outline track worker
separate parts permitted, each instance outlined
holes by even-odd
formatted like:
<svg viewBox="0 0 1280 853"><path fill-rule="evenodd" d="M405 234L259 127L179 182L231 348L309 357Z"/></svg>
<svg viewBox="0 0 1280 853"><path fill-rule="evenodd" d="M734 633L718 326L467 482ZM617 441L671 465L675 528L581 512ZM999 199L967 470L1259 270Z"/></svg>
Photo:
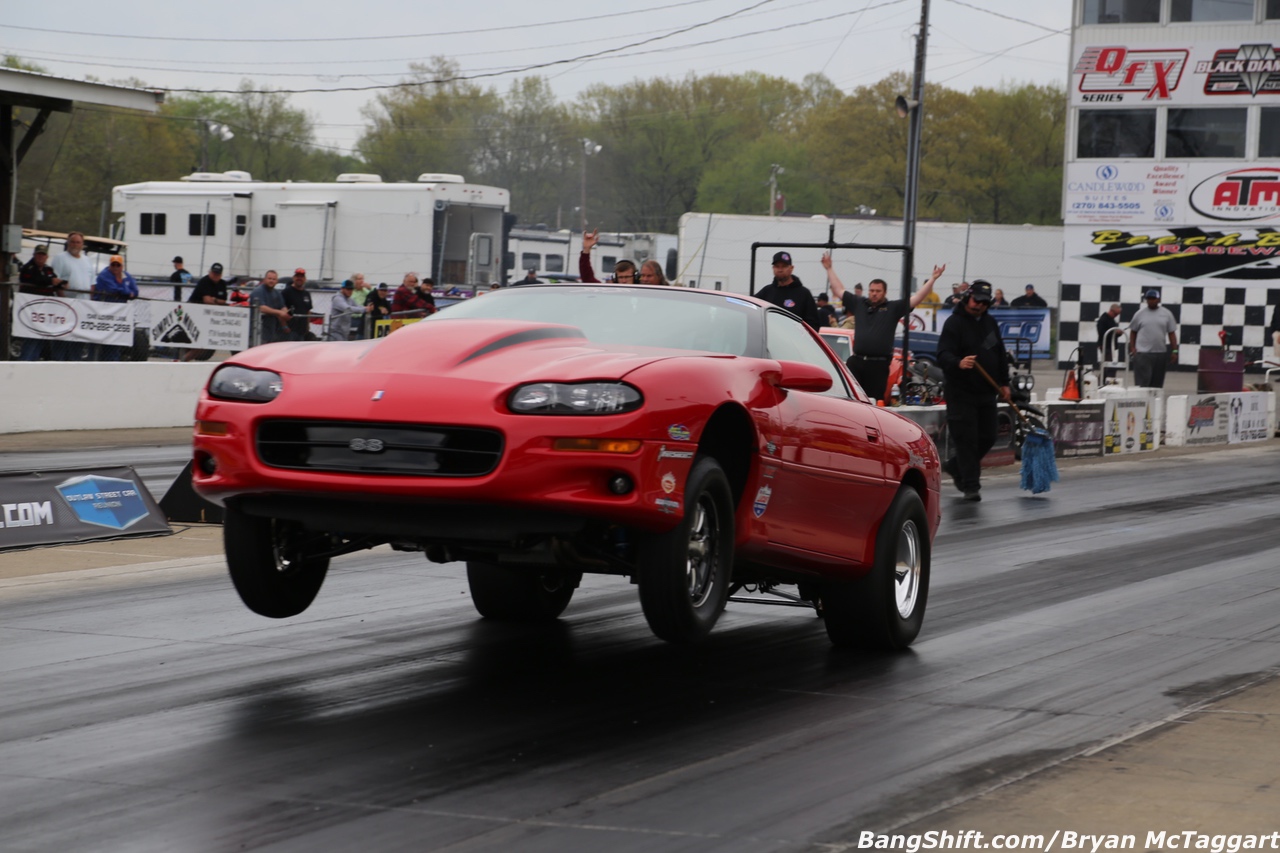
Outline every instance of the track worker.
<svg viewBox="0 0 1280 853"><path fill-rule="evenodd" d="M754 296L760 299L790 311L808 324L816 331L822 327L816 301L811 293L793 273L792 255L784 250L773 254L772 263L774 277L771 283L760 289Z"/></svg>
<svg viewBox="0 0 1280 853"><path fill-rule="evenodd" d="M868 295L864 297L847 291L834 270L830 252L823 254L821 261L826 273L832 295L841 301L847 316L854 317L853 352L848 361L848 366L863 389L874 400L884 399L893 355L895 333L900 322L932 293L934 284L945 270L945 265L934 267L931 276L908 298L887 300L887 283L881 278L872 279L868 284Z"/></svg>
<svg viewBox="0 0 1280 853"><path fill-rule="evenodd" d="M981 460L994 444L997 436L997 403L1010 400L1008 357L997 322L987 313L994 296L990 282L975 280L944 325L938 339L937 359L945 375L946 419L953 455L941 465L967 501L981 501L980 484ZM979 365L999 387L998 391L979 369Z"/></svg>

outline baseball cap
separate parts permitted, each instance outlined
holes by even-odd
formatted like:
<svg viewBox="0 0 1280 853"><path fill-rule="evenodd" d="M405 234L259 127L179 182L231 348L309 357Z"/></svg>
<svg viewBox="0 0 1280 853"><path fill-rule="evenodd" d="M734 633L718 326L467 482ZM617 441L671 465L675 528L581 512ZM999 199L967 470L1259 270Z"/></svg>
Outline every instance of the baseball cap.
<svg viewBox="0 0 1280 853"><path fill-rule="evenodd" d="M184 263L184 259L180 256L176 256L172 259L172 263Z"/></svg>
<svg viewBox="0 0 1280 853"><path fill-rule="evenodd" d="M791 256L788 252L782 251L784 252L778 252L773 255L772 264L777 265L781 264L786 265L792 265L792 260Z"/></svg>
<svg viewBox="0 0 1280 853"><path fill-rule="evenodd" d="M40 244L35 247L32 254L49 254L49 249L46 244Z"/></svg>
<svg viewBox="0 0 1280 853"><path fill-rule="evenodd" d="M1153 298L1158 299L1160 298L1160 292L1155 289L1150 289L1145 292L1144 298L1149 299Z"/></svg>
<svg viewBox="0 0 1280 853"><path fill-rule="evenodd" d="M974 301L989 303L993 301L993 296L992 287L990 283L984 280L976 280L970 285L969 294Z"/></svg>
<svg viewBox="0 0 1280 853"><path fill-rule="evenodd" d="M1025 286L1025 290L1030 291L1034 290L1034 284L1029 283Z"/></svg>
<svg viewBox="0 0 1280 853"><path fill-rule="evenodd" d="M217 273L221 274L223 271L223 265L220 263L213 263L210 268L210 273Z"/></svg>
<svg viewBox="0 0 1280 853"><path fill-rule="evenodd" d="M119 263L122 267L124 264L124 260L122 256L118 255L112 255L109 259L109 264L114 264Z"/></svg>
<svg viewBox="0 0 1280 853"><path fill-rule="evenodd" d="M340 289L345 290L350 290L354 289L354 283L350 280L345 280L341 283Z"/></svg>
<svg viewBox="0 0 1280 853"><path fill-rule="evenodd" d="M301 275L306 276L306 270L300 267L296 268L293 274L294 276Z"/></svg>
<svg viewBox="0 0 1280 853"><path fill-rule="evenodd" d="M383 282L378 285L378 289L381 290L387 290L388 288L388 284L384 282Z"/></svg>

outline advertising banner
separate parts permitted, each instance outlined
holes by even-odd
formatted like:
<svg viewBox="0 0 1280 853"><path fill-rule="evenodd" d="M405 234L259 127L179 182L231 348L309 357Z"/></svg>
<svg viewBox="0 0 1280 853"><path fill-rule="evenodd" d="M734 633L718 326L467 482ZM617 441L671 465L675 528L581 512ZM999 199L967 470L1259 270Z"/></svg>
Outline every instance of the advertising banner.
<svg viewBox="0 0 1280 853"><path fill-rule="evenodd" d="M1234 444L1255 441L1266 441L1269 437L1267 403L1268 394L1263 392L1245 392L1232 395L1228 405L1228 443Z"/></svg>
<svg viewBox="0 0 1280 853"><path fill-rule="evenodd" d="M1113 227L1067 226L1064 230L1063 280L1070 282L1094 282L1108 284L1158 285L1159 281L1213 283L1237 287L1280 287L1280 232L1265 227L1161 226L1140 226L1122 225Z"/></svg>
<svg viewBox="0 0 1280 853"><path fill-rule="evenodd" d="M1008 349L1014 350L1014 339L1022 338L1030 342L1032 358L1049 358L1051 346L1051 329L1050 308L1002 308L990 310L990 314L1000 327L1001 335Z"/></svg>
<svg viewBox="0 0 1280 853"><path fill-rule="evenodd" d="M1229 406L1232 395L1193 395L1188 401L1187 437L1185 442L1188 446L1222 444L1228 443L1229 433Z"/></svg>
<svg viewBox="0 0 1280 853"><path fill-rule="evenodd" d="M47 340L71 341L120 346L133 345L134 303L111 303L19 293L13 293L14 313L13 333L15 337Z"/></svg>
<svg viewBox="0 0 1280 853"><path fill-rule="evenodd" d="M1104 428L1105 408L1104 403L1069 403L1047 405L1047 427L1054 441L1056 456L1060 458L1074 458L1103 456L1105 429Z"/></svg>
<svg viewBox="0 0 1280 853"><path fill-rule="evenodd" d="M171 533L168 523L132 467L84 469L0 475L0 550L127 536L165 534Z"/></svg>
<svg viewBox="0 0 1280 853"><path fill-rule="evenodd" d="M245 306L225 306L176 302L151 301L148 305L150 311L148 325L152 345L180 348L192 348L238 352L250 348L251 310Z"/></svg>
<svg viewBox="0 0 1280 853"><path fill-rule="evenodd" d="M1243 168L1239 161L1145 162L1125 161L1107 162L1088 161L1067 163L1066 197L1063 208L1066 224L1155 225L1171 223L1215 226L1229 231L1261 224L1272 226L1280 222L1280 167L1257 165Z"/></svg>
<svg viewBox="0 0 1280 853"><path fill-rule="evenodd" d="M1072 65L1070 93L1071 106L1120 105L1131 107L1162 105L1193 105L1246 106L1256 103L1272 105L1280 102L1280 55L1275 44L1207 39L1199 42L1130 45L1122 43L1077 45Z"/></svg>
<svg viewBox="0 0 1280 853"><path fill-rule="evenodd" d="M1155 450L1154 426L1151 412L1152 406L1150 398L1135 399L1115 399L1106 401L1104 418L1106 426L1103 442L1104 455L1124 454Z"/></svg>

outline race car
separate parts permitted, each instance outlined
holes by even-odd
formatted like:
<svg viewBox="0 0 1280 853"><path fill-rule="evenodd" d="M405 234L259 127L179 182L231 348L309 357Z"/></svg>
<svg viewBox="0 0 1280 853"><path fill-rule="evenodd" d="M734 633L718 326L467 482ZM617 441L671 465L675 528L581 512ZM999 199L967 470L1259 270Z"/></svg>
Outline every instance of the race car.
<svg viewBox="0 0 1280 853"><path fill-rule="evenodd" d="M377 341L266 344L235 355L213 372L196 409L192 485L206 498L225 507L224 540L231 580L245 604L256 613L282 619L303 612L318 594L332 557L387 543L439 563L464 562L473 604L483 618L516 621L557 619L566 608L585 572L626 577L637 585L643 615L658 638L687 645L706 637L734 592L798 588L788 596L818 608L834 644L900 650L920 632L928 594L932 543L940 518L938 455L930 438L913 422L872 404L812 330L790 313L750 297L672 287L548 284L505 289L462 302Z"/></svg>

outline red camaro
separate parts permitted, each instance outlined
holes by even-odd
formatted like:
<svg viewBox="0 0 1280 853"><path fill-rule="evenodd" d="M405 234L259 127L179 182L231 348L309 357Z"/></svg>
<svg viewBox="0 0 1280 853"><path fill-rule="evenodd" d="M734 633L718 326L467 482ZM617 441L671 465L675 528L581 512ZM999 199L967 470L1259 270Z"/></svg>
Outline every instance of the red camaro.
<svg viewBox="0 0 1280 853"><path fill-rule="evenodd" d="M931 439L914 423L871 404L808 327L791 314L750 297L668 287L566 284L510 288L469 300L376 341L270 344L238 354L215 371L197 406L193 482L199 494L225 507L225 547L231 578L246 606L265 617L288 617L307 609L323 582L331 557L384 543L442 562L465 561L473 603L484 617L505 620L555 619L566 608L584 572L627 576L637 585L643 612L655 635L676 643L691 643L707 635L734 590L769 592L819 607L833 643L895 649L909 645L920 631L929 585L931 544L940 518L938 457Z"/></svg>

